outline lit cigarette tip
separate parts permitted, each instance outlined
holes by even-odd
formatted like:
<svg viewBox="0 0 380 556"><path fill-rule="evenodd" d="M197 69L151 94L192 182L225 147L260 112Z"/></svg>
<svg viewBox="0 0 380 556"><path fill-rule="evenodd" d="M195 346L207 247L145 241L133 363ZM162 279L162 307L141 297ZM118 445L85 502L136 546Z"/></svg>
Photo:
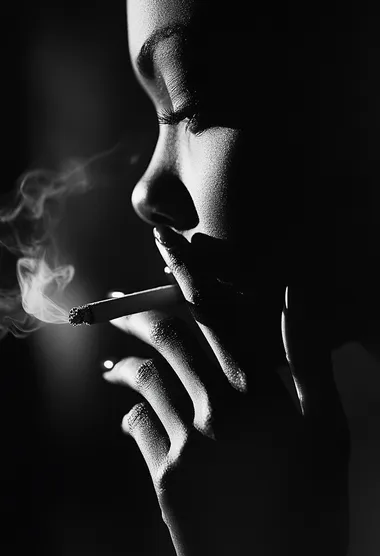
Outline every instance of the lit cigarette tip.
<svg viewBox="0 0 380 556"><path fill-rule="evenodd" d="M75 307L70 310L69 315L69 323L73 326L77 326L83 324L91 325L93 321L93 317L91 309L87 304L83 306Z"/></svg>

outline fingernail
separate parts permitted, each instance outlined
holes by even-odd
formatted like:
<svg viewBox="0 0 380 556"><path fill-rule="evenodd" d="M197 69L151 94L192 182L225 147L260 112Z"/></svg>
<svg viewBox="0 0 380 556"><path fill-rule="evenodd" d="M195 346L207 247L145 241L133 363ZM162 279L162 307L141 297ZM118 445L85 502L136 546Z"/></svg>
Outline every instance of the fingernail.
<svg viewBox="0 0 380 556"><path fill-rule="evenodd" d="M179 241L178 235L170 228L166 226L158 226L153 229L153 233L155 238L160 244L169 249L177 246Z"/></svg>
<svg viewBox="0 0 380 556"><path fill-rule="evenodd" d="M169 283L172 284L177 284L177 282L175 279L173 274L171 270L168 266L165 266L164 271L165 274Z"/></svg>
<svg viewBox="0 0 380 556"><path fill-rule="evenodd" d="M110 370L102 374L102 377L107 381L113 383L111 382L116 382L118 377L119 371L119 367L118 362L114 364L114 365Z"/></svg>
<svg viewBox="0 0 380 556"><path fill-rule="evenodd" d="M101 366L109 371L113 369L115 366L115 362L113 358L107 358L102 361Z"/></svg>
<svg viewBox="0 0 380 556"><path fill-rule="evenodd" d="M107 297L112 298L116 298L123 297L125 295L122 291L118 290L112 290L114 291L110 291L107 293Z"/></svg>

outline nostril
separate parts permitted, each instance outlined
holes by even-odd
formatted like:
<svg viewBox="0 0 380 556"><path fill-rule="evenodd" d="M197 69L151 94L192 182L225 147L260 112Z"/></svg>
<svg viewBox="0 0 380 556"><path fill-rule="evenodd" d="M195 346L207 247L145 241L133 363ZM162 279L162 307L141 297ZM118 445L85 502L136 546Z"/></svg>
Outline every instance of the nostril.
<svg viewBox="0 0 380 556"><path fill-rule="evenodd" d="M137 213L140 218L149 224L154 226L157 225L165 225L175 227L175 219L169 215L164 213L165 212L160 212L146 205L134 205L135 212Z"/></svg>
<svg viewBox="0 0 380 556"><path fill-rule="evenodd" d="M156 224L160 224L170 226L174 226L175 224L175 220L171 218L167 215L160 213L161 212L152 211L150 220L156 225Z"/></svg>
<svg viewBox="0 0 380 556"><path fill-rule="evenodd" d="M143 220L152 225L165 225L173 227L179 230L184 229L190 229L194 227L198 224L198 216L191 195L183 183L178 177L166 172L153 172L141 179L132 192L132 197L131 201L135 211Z"/></svg>

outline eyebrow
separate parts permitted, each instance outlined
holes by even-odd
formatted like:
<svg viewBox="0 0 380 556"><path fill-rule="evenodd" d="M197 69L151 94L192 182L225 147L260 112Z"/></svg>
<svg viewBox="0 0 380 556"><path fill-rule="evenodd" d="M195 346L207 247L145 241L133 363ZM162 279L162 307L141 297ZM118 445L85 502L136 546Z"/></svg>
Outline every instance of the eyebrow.
<svg viewBox="0 0 380 556"><path fill-rule="evenodd" d="M151 80L154 78L154 56L158 44L170 38L175 35L179 35L180 37L187 38L189 34L188 30L184 24L177 23L179 24L171 24L158 29L152 33L142 46L136 60L136 65L140 74L146 79Z"/></svg>

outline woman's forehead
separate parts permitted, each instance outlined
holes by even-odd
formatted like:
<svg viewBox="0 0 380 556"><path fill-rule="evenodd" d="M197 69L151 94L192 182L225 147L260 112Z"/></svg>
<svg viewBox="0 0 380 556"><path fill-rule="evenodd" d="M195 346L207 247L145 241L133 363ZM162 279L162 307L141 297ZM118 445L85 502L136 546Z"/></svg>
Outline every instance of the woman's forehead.
<svg viewBox="0 0 380 556"><path fill-rule="evenodd" d="M132 59L135 60L144 44L150 37L154 33L158 30L167 26L176 24L187 25L191 19L194 12L194 8L198 0L127 0L127 17L129 46Z"/></svg>
<svg viewBox="0 0 380 556"><path fill-rule="evenodd" d="M160 39L175 36L187 45L187 64L191 59L193 65L209 67L207 71L215 73L228 69L230 78L237 74L240 68L245 68L247 55L250 59L254 43L259 40L261 47L264 42L257 37L264 35L266 41L271 33L266 21L257 15L247 18L240 2L234 7L228 6L218 0L127 0L127 15L129 50L133 66L139 71L138 59L143 51L156 51L159 43L164 44Z"/></svg>

